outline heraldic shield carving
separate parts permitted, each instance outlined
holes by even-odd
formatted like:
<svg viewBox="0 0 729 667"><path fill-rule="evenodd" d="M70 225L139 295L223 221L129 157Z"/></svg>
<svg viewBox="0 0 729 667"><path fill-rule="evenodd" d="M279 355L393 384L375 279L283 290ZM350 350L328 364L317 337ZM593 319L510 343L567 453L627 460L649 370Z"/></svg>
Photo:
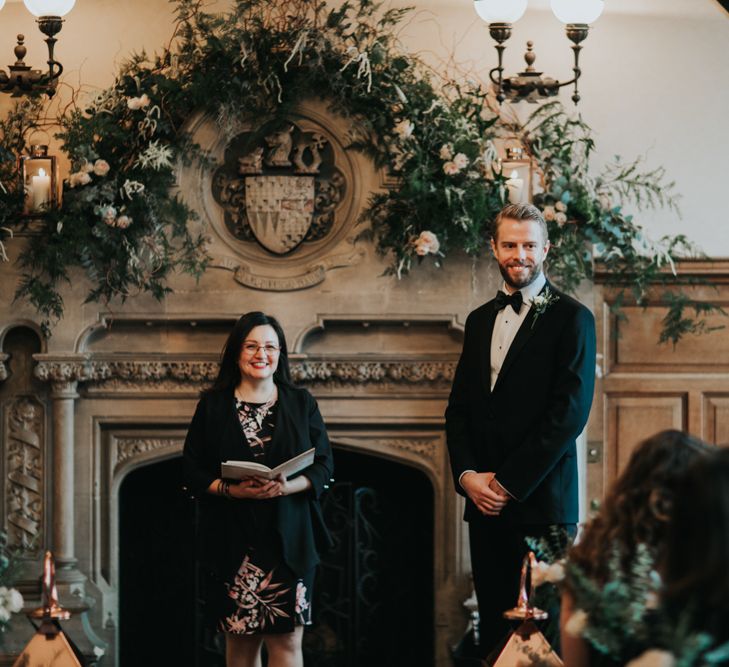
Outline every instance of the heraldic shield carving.
<svg viewBox="0 0 729 667"><path fill-rule="evenodd" d="M345 192L345 179L335 163L334 154L327 139L319 132L302 130L295 122L287 122L284 126L265 132L245 132L232 139L226 150L224 164L217 170L213 179L213 197L223 209L226 227L237 238L244 241L256 241L267 251L276 255L284 255L292 252L303 243L315 242L324 238L330 233L335 221L335 211Z"/></svg>

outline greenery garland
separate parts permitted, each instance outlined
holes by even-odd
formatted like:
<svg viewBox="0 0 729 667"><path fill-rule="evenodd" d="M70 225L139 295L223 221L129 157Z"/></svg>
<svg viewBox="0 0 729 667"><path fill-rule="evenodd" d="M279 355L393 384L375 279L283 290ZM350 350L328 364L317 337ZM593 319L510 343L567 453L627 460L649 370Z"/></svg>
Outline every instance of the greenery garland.
<svg viewBox="0 0 729 667"><path fill-rule="evenodd" d="M176 269L199 276L209 263L203 234L189 231L195 215L172 191L177 163L206 159L183 129L192 109L212 115L222 132L232 133L241 117L268 117L267 129L280 122L304 100L323 97L334 111L350 121L349 147L365 152L399 179L399 187L372 196L361 218L368 226L363 232L390 261L389 272L402 276L428 255L439 265L447 253L460 248L475 257L485 251L489 222L506 201L506 179L496 160L495 140L508 135L517 137L535 160L543 179L543 191L534 199L549 220L553 249L549 274L567 291L594 277L593 247L609 270L622 277L630 271L629 287L639 304L646 304L650 284L681 282L674 273L663 270L690 248L684 237L667 238L652 246L622 208L626 204L676 206L662 170L641 173L638 162L612 165L598 178L590 177L587 166L593 145L589 129L580 119L570 119L557 102L542 106L523 128L506 122L490 109L485 90L436 75L416 57L406 54L397 43L396 28L409 10L384 10L372 0L349 1L332 10L317 0L238 0L228 14L206 14L197 0L176 0L175 32L169 46L153 58L141 52L122 65L114 84L86 105L59 115L57 135L72 164L61 207L44 215L42 234L33 236L19 261L23 275L15 298L30 300L43 317L45 329L64 314L60 288L72 267L81 267L93 286L87 300L107 302L145 291L163 299ZM19 152L27 136L40 122L40 105L33 101L20 103L0 126L0 185L0 244L6 243L23 205L7 158ZM702 316L715 307L692 301L680 292L672 304L661 339L677 341L684 333L709 330ZM683 315L688 307L695 308L696 318Z"/></svg>

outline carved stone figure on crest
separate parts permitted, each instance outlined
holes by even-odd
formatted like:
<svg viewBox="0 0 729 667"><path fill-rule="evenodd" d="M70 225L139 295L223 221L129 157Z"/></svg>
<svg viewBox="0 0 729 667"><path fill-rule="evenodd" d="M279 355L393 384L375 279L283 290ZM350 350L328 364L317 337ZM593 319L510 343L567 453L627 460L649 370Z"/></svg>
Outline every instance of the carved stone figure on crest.
<svg viewBox="0 0 729 667"><path fill-rule="evenodd" d="M293 124L288 127L277 131L265 137L265 141L270 148L269 152L265 160L266 165L270 167L287 167L292 165L289 159L293 140L291 136L294 128Z"/></svg>

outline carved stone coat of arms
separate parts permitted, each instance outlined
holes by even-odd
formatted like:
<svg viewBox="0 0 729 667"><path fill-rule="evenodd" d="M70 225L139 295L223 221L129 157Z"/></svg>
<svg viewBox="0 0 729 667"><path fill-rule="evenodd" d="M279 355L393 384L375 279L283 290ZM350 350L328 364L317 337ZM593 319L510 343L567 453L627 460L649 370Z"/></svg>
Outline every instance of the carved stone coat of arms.
<svg viewBox="0 0 729 667"><path fill-rule="evenodd" d="M320 240L329 234L335 221L335 211L345 192L345 180L334 162L334 154L322 133L303 130L292 122L262 136L262 141L256 141L256 134L250 132L237 136L228 147L224 164L217 170L213 182L213 193L216 200L224 209L226 227L240 240L257 241L265 250L276 255L287 255L303 243Z"/></svg>

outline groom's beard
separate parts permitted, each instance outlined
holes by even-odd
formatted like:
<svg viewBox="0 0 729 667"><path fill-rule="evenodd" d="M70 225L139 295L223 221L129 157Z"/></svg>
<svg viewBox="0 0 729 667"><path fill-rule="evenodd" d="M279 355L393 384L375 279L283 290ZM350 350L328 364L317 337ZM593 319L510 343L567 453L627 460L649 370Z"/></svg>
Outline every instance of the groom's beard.
<svg viewBox="0 0 729 667"><path fill-rule="evenodd" d="M536 264L528 260L523 261L515 260L510 260L503 263L499 263L499 270L506 284L515 289L521 289L531 284L542 273L542 263ZM523 271L518 271L512 270L517 267L523 267Z"/></svg>

